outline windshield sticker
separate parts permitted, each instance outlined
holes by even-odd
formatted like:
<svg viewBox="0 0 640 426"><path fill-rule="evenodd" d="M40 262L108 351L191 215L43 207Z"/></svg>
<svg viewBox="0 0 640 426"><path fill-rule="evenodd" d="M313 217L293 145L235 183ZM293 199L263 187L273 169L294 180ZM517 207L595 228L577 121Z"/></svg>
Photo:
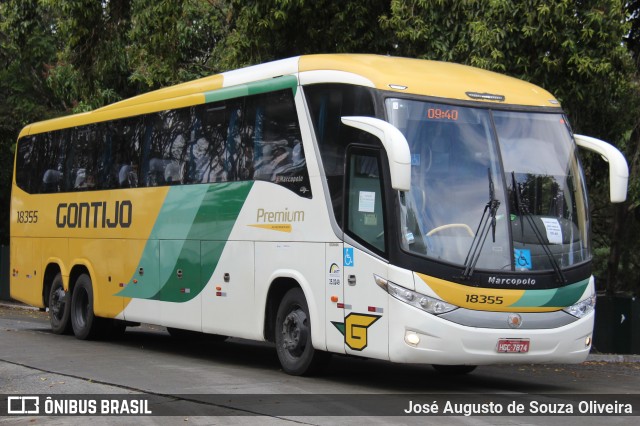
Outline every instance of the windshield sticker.
<svg viewBox="0 0 640 426"><path fill-rule="evenodd" d="M376 196L375 192L367 191L359 191L359 205L358 210L359 212L372 213L375 211L375 196Z"/></svg>
<svg viewBox="0 0 640 426"><path fill-rule="evenodd" d="M363 216L365 226L377 226L378 223L376 214L372 213L368 213Z"/></svg>
<svg viewBox="0 0 640 426"><path fill-rule="evenodd" d="M421 163L421 155L419 154L414 154L411 154L411 166L419 166Z"/></svg>
<svg viewBox="0 0 640 426"><path fill-rule="evenodd" d="M516 267L517 270L532 270L531 257L531 253L529 249L514 249L514 255Z"/></svg>
<svg viewBox="0 0 640 426"><path fill-rule="evenodd" d="M541 218L546 230L547 237L550 244L562 244L562 230L560 224L558 220L554 218Z"/></svg>

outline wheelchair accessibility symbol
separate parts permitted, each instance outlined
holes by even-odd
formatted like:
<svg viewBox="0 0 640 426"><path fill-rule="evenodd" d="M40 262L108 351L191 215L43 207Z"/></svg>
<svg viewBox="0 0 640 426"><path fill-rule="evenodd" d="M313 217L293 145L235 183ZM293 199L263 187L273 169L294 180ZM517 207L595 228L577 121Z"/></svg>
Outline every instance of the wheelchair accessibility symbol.
<svg viewBox="0 0 640 426"><path fill-rule="evenodd" d="M344 258L343 262L345 267L353 267L354 265L353 248L344 248Z"/></svg>
<svg viewBox="0 0 640 426"><path fill-rule="evenodd" d="M524 269L529 270L532 268L531 259L531 254L530 250L526 249L514 249L514 253L516 268L518 270L522 270Z"/></svg>

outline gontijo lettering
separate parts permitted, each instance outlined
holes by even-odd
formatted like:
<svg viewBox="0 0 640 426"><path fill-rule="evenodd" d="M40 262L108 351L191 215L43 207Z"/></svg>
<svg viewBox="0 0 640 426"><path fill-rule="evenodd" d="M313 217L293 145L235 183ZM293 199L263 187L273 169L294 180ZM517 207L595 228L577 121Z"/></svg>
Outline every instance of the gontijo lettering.
<svg viewBox="0 0 640 426"><path fill-rule="evenodd" d="M58 228L129 228L132 222L132 214L133 208L131 200L124 200L111 203L105 201L74 203L62 203L58 204L56 212L56 224Z"/></svg>

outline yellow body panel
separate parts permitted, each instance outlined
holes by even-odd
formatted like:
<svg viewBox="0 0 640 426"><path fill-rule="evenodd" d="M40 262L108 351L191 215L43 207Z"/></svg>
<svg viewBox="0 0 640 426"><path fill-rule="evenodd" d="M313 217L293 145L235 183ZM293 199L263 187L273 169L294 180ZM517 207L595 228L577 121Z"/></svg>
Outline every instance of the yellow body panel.
<svg viewBox="0 0 640 426"><path fill-rule="evenodd" d="M201 93L174 98L167 99L136 105L126 105L121 108L114 109L110 108L100 109L95 111L73 115L35 123L22 131L20 137L27 135L37 134L55 130L90 124L134 116L144 114L185 107L205 103L204 95Z"/></svg>
<svg viewBox="0 0 640 426"><path fill-rule="evenodd" d="M500 74L464 65L433 61L373 55L360 55L335 54L331 55L319 55L301 56L299 66L299 72L318 70L330 70L350 72L360 75L372 81L378 89L443 98L471 101L465 92L472 92L496 94L505 96L505 102L487 101L482 102L531 106L556 107L558 103L550 93L532 84ZM407 86L405 90L392 89L389 85Z"/></svg>
<svg viewBox="0 0 640 426"><path fill-rule="evenodd" d="M493 72L458 64L434 61L375 55L351 54L325 54L303 56L299 57L299 72L328 70L333 71L342 71L360 75L373 82L378 89L421 95L468 101L473 101L465 92L487 93L505 96L504 102L481 100L476 102L548 107L558 107L558 103L550 93L539 87L527 82ZM94 111L45 121L33 124L24 128L20 134L22 136L147 113L204 103L204 92L220 89L224 86L224 74L219 74L161 89L103 107ZM260 66L256 66L255 80L266 78L259 73ZM406 86L405 90L393 89L390 85Z"/></svg>
<svg viewBox="0 0 640 426"><path fill-rule="evenodd" d="M207 91L216 90L223 87L223 77L220 73L216 75L209 76L196 80L165 88L144 94L128 99L100 108L95 112L101 112L129 108L135 106L141 106L145 104L153 103L169 99L186 97L192 95L199 95Z"/></svg>
<svg viewBox="0 0 640 426"><path fill-rule="evenodd" d="M42 291L43 291L42 280L43 272L40 260L41 254L42 241L37 238L17 238L13 237L11 247L11 262L12 272L10 292L12 298L40 308L44 307Z"/></svg>
<svg viewBox="0 0 640 426"><path fill-rule="evenodd" d="M129 302L129 298L113 297L131 278L131 271L135 270L158 214L170 187L144 188L131 190L75 192L56 194L29 195L14 185L11 216L12 228L12 262L13 273L11 291L12 298L43 308L43 273L48 264L55 263L60 267L64 285L68 289L68 278L72 267L83 265L90 273L94 287L94 310L97 316L112 317L118 315ZM114 220L114 205L125 200L131 201L133 211L132 218L136 227L103 227L103 212L100 203L106 203L106 221ZM62 206L77 205L81 203L100 205L97 212L85 209L73 228L69 228L69 210ZM37 223L18 223L17 214L21 211L37 211Z"/></svg>
<svg viewBox="0 0 640 426"><path fill-rule="evenodd" d="M441 299L460 307L476 310L485 310L503 312L510 312L514 311L513 305L521 299L526 290L517 290L499 289L465 286L423 274L417 273L421 280L435 292ZM549 312L558 310L558 307L532 307L518 306L517 312ZM422 285L417 281L416 286ZM472 303L470 300L476 300Z"/></svg>

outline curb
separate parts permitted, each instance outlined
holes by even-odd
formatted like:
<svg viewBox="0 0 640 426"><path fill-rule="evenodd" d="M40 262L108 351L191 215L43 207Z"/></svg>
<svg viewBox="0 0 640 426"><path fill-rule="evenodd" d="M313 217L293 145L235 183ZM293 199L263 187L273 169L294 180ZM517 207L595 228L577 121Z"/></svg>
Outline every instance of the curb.
<svg viewBox="0 0 640 426"><path fill-rule="evenodd" d="M11 301L0 301L0 307L2 307L14 309L33 310L37 311L41 310L38 308L26 305L19 302Z"/></svg>
<svg viewBox="0 0 640 426"><path fill-rule="evenodd" d="M619 363L633 363L640 362L640 355L620 354L590 354L587 358L586 362L596 362Z"/></svg>

